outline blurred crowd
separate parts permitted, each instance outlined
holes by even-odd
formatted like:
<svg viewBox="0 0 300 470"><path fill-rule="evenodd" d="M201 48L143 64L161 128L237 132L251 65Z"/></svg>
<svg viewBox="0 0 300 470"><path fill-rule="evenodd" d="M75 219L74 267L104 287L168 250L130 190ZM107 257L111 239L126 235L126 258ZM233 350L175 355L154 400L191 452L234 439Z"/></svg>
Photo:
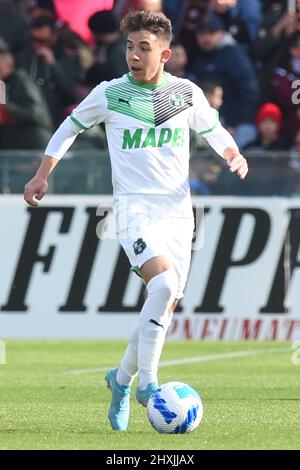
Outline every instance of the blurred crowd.
<svg viewBox="0 0 300 470"><path fill-rule="evenodd" d="M209 102L219 111L221 121L234 137L241 149L258 151L300 149L300 1L254 0L94 0L0 0L0 77L2 81L0 91L0 149L43 149L57 126L88 93L98 83L121 76L128 71L125 59L126 42L119 32L119 21L129 11L135 9L162 11L172 20L174 31L172 47L173 54L166 70L175 75L188 78L201 86ZM88 147L95 136L105 139L104 129L100 128L89 131L85 141ZM195 135L191 143L197 148L205 147L205 143Z"/></svg>

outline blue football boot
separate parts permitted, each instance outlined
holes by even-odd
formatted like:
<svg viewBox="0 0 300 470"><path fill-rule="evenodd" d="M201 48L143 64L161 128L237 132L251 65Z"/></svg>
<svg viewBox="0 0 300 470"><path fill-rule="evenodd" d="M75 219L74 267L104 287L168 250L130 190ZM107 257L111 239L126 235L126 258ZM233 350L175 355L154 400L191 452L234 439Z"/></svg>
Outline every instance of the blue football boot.
<svg viewBox="0 0 300 470"><path fill-rule="evenodd" d="M112 398L108 416L112 429L119 431L125 431L128 425L130 409L130 395L131 387L118 384L117 379L116 381L117 368L108 371L106 375L105 379L107 383L107 387L111 390L112 394Z"/></svg>
<svg viewBox="0 0 300 470"><path fill-rule="evenodd" d="M147 407L149 399L151 395L158 387L158 383L156 382L150 382L145 390L141 390L138 388L137 387L136 393L136 397L137 401L145 407Z"/></svg>

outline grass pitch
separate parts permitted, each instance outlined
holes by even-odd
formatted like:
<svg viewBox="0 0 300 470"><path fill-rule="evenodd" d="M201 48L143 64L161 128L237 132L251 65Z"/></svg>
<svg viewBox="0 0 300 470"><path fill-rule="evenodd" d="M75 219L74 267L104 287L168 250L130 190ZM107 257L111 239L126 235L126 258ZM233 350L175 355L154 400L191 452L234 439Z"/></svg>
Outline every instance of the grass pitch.
<svg viewBox="0 0 300 470"><path fill-rule="evenodd" d="M204 417L202 423L193 433L184 435L161 435L155 432L147 420L145 409L136 403L133 392L132 398L130 426L125 433L117 433L111 430L107 418L110 396L104 381L105 372L95 369L117 365L125 346L125 342L117 341L6 341L7 365L0 365L0 449L96 449L117 450L121 449L178 450L209 449L300 449L300 365L293 365L291 361L292 351L290 343L216 342L167 342L162 359L164 365L159 372L160 383L176 380L188 383L201 394L204 404ZM190 362L167 365L165 361L203 356L203 362ZM68 373L75 370L81 373Z"/></svg>

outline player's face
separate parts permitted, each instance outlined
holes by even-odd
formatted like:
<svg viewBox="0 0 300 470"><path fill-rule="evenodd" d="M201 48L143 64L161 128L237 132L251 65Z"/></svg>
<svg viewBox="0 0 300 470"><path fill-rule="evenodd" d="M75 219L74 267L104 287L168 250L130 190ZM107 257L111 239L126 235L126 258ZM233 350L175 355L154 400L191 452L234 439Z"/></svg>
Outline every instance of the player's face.
<svg viewBox="0 0 300 470"><path fill-rule="evenodd" d="M126 58L128 66L134 80L144 84L159 84L162 80L164 65L167 62L171 55L171 51L166 46L163 41L149 31L142 30L128 34Z"/></svg>

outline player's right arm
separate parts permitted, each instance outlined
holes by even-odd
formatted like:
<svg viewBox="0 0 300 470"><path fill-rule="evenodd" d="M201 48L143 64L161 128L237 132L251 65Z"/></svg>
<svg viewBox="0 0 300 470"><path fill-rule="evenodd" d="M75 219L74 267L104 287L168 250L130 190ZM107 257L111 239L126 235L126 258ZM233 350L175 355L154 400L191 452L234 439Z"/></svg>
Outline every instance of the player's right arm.
<svg viewBox="0 0 300 470"><path fill-rule="evenodd" d="M105 93L105 86L106 82L103 83L94 88L91 93L87 96L73 112L71 116L67 117L54 134L48 144L43 159L35 176L26 184L24 192L24 199L31 207L37 207L39 202L48 191L48 178L51 173L59 161L64 155L76 139L77 135L85 130L101 122L105 122L108 114Z"/></svg>
<svg viewBox="0 0 300 470"><path fill-rule="evenodd" d="M48 191L48 178L50 174L58 162L58 159L47 155L45 155L36 174L26 185L24 191L24 199L29 205L33 207L37 207L38 203Z"/></svg>
<svg viewBox="0 0 300 470"><path fill-rule="evenodd" d="M39 202L48 191L48 178L51 173L59 161L70 147L79 133L83 131L68 117L57 130L50 140L46 149L45 154L35 176L26 184L24 191L24 199L31 207L37 207Z"/></svg>

